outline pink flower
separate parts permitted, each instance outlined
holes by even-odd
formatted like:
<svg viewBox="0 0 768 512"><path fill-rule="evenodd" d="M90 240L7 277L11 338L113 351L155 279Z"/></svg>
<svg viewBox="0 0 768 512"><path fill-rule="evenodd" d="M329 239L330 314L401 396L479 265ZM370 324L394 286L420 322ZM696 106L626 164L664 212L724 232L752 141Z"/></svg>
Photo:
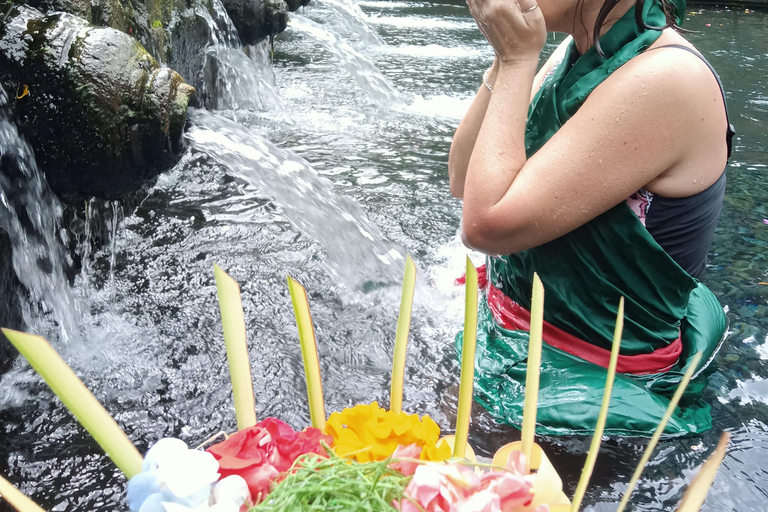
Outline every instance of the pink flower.
<svg viewBox="0 0 768 512"><path fill-rule="evenodd" d="M405 492L410 499L416 502L427 512L454 512L457 503L480 490L480 477L471 469L461 464L444 464L431 463L418 466ZM401 512L414 512L421 510L408 499L402 499Z"/></svg>
<svg viewBox="0 0 768 512"><path fill-rule="evenodd" d="M518 475L523 476L527 475L527 463L526 458L524 454L521 450L512 450L510 453L506 463L505 468L511 471Z"/></svg>
<svg viewBox="0 0 768 512"><path fill-rule="evenodd" d="M406 498L402 500L400 507L401 512L414 512L421 509L427 512L510 512L517 508L529 505L533 498L531 481L524 476L507 471L493 471L479 474L469 467L459 463L431 463L418 466L405 492ZM510 457L512 467L516 469L522 459ZM544 509L536 512L546 512Z"/></svg>
<svg viewBox="0 0 768 512"><path fill-rule="evenodd" d="M482 490L457 503L453 510L457 512L502 512L499 496L488 490Z"/></svg>
<svg viewBox="0 0 768 512"><path fill-rule="evenodd" d="M421 447L415 444L413 444L406 446L399 446L392 455L392 459L419 459L422 451ZM413 475L417 468L420 464L416 461L403 460L389 464L389 467L398 471L404 475L409 476Z"/></svg>
<svg viewBox="0 0 768 512"><path fill-rule="evenodd" d="M252 427L237 432L224 441L212 446L208 450L218 461L222 478L232 475L238 475L246 480L252 497L257 501L264 498L269 492L271 483L283 472L289 469L298 456L307 453L326 454L319 441L323 440L329 445L333 438L323 435L318 429L310 428L297 433L287 424L274 418L266 418Z"/></svg>
<svg viewBox="0 0 768 512"><path fill-rule="evenodd" d="M511 512L515 507L526 506L532 501L533 497L531 490L532 483L521 476L505 472L490 472L482 476L482 488L499 497L500 503L500 510L503 512Z"/></svg>

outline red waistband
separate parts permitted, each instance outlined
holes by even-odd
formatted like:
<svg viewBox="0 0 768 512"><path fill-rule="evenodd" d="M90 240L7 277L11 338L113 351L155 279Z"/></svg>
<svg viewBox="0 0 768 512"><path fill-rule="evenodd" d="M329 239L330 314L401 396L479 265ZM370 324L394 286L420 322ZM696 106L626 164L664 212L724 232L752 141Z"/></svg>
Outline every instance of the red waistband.
<svg viewBox="0 0 768 512"><path fill-rule="evenodd" d="M629 355L618 355L617 372L639 375L661 373L669 370L677 363L682 352L682 342L680 336L670 344L647 354ZM486 287L488 304L496 322L502 327L511 330L530 331L530 312L505 295L502 291L496 288L485 280L485 265L477 269L482 278L481 288ZM549 345L602 367L607 367L610 359L610 350L596 346L564 331L545 321L543 327L543 340Z"/></svg>

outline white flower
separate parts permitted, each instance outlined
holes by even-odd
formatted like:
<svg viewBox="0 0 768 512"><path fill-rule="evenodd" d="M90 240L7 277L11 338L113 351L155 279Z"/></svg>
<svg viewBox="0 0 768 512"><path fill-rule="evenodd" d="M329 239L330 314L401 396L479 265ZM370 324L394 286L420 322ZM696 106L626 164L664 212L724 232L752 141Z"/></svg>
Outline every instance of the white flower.
<svg viewBox="0 0 768 512"><path fill-rule="evenodd" d="M212 503L223 506L230 503L236 505L238 508L250 498L250 492L246 481L240 475L231 475L224 478L217 483L213 489L212 494L213 498ZM214 511L213 506L210 511Z"/></svg>
<svg viewBox="0 0 768 512"><path fill-rule="evenodd" d="M219 465L213 456L205 451L189 450L184 442L177 439L168 438L160 441L147 452L143 466L143 472L133 477L128 484L128 498L130 510L134 512L180 512L188 510L206 510L211 492L211 485L219 479ZM174 509L175 504L183 507ZM169 505L175 510L168 510Z"/></svg>

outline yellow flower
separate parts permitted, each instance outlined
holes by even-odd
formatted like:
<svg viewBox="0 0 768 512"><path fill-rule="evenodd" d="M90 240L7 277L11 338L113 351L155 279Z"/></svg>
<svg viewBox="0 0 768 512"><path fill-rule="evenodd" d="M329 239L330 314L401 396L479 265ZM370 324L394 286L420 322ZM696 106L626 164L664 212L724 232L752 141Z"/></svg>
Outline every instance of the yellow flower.
<svg viewBox="0 0 768 512"><path fill-rule="evenodd" d="M445 441L440 441L440 428L427 414L422 418L415 414L397 413L380 408L377 402L363 404L332 413L326 422L325 433L333 437L333 448L339 456L353 458L360 462L366 462L382 460L392 455L398 446L416 445L422 449L420 459L431 461L440 461L448 459L451 455L451 449Z"/></svg>

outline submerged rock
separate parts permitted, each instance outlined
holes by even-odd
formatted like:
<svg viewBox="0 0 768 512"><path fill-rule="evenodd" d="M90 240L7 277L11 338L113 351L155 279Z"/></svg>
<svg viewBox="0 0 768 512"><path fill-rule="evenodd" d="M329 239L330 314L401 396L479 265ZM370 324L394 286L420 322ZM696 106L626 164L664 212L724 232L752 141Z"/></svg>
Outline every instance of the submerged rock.
<svg viewBox="0 0 768 512"><path fill-rule="evenodd" d="M13 8L4 26L0 27L0 80L9 91L18 91L12 103L20 130L34 149L38 165L45 174L52 190L60 196L71 198L94 196L108 199L121 197L134 191L177 161L188 103L195 91L176 72L159 66L140 44L127 34L114 29L93 27L80 17L64 13L44 14L30 7L18 6Z"/></svg>

